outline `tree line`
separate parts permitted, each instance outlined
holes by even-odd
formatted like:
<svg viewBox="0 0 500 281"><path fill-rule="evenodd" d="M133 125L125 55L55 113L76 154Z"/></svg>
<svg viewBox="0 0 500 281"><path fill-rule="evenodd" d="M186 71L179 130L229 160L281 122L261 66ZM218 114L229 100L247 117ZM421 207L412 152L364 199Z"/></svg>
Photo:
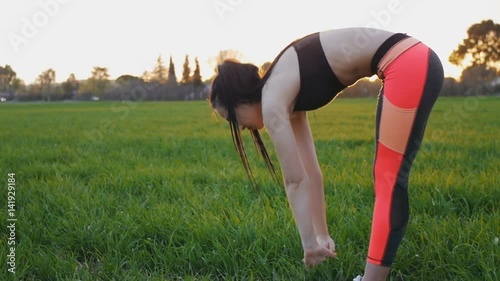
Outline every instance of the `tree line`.
<svg viewBox="0 0 500 281"><path fill-rule="evenodd" d="M203 81L201 74L198 58L194 59L195 69L191 70L189 55L185 57L181 79L176 78L175 67L171 56L168 68L164 64L163 60L160 54L153 70L144 72L140 77L126 74L119 77L115 80L110 80L110 76L106 67L97 66L93 67L90 78L80 80L72 73L63 83L56 83L56 71L51 68L41 73L31 85L25 85L23 81L17 77L16 73L10 65L0 66L0 93L12 100L25 101L33 101L42 100L46 101L63 100L105 100L124 99L131 94L134 88L142 87L148 93L141 96L143 100L168 100L191 99L201 99L206 98L208 81Z"/></svg>
<svg viewBox="0 0 500 281"><path fill-rule="evenodd" d="M203 81L201 75L198 58L194 59L195 67L193 71L190 66L189 55L185 56L181 78L177 78L173 61L170 55L169 67L166 67L160 54L153 70L144 72L140 77L129 75L123 75L114 80L109 80L108 68L98 66L94 67L89 78L82 80L77 79L73 73L62 83L55 83L56 77L56 70L48 69L40 74L34 83L26 86L10 65L0 66L0 94L2 98L21 101L86 100L121 100L132 99L151 100L186 100L207 99L211 77ZM500 94L500 25L495 23L491 20L486 20L473 25L467 30L467 36L450 55L448 60L453 64L464 68L458 81L452 78L446 78L442 90L441 96L496 95ZM343 91L342 97L364 97L377 96L381 81L371 81L367 78L362 80ZM213 59L215 66L227 58L239 59L243 56L237 51L233 50L223 50ZM262 76L272 63L267 62L259 67Z"/></svg>

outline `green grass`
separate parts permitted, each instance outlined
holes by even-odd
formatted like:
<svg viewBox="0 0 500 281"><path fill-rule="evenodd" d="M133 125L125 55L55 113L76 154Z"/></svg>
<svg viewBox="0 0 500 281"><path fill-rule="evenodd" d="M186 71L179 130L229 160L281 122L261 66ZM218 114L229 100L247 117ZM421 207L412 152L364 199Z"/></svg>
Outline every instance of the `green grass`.
<svg viewBox="0 0 500 281"><path fill-rule="evenodd" d="M305 270L301 262L302 251L297 231L282 187L275 184L246 136L250 160L259 185L258 192L252 188L233 147L226 121L214 121L209 107L205 102L0 104L1 136L0 180L3 187L0 196L0 280L342 280L350 280L363 271L367 251L373 202L372 167L374 147L374 120L376 99L340 99L310 115L310 121L324 175L330 232L337 244L338 260L330 260L314 269ZM425 141L413 167L410 179L410 222L391 274L391 280L500 280L500 209L499 98L465 98L440 98L430 118ZM7 272L8 238L7 219L7 173L16 173L16 275ZM268 136L264 135L274 162L278 164Z"/></svg>

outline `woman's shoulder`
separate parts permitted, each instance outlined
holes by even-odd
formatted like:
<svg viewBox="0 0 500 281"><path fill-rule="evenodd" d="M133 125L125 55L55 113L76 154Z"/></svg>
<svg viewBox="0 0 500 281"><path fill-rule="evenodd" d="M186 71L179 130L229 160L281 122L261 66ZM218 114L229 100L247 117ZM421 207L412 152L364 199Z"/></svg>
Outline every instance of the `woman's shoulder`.
<svg viewBox="0 0 500 281"><path fill-rule="evenodd" d="M298 87L300 78L298 61L296 52L294 48L286 48L280 55L273 63L273 68L269 69L269 73L265 73L267 74L265 85L272 88L277 87L282 87L285 85L292 85L297 84ZM298 91L298 88L295 90Z"/></svg>

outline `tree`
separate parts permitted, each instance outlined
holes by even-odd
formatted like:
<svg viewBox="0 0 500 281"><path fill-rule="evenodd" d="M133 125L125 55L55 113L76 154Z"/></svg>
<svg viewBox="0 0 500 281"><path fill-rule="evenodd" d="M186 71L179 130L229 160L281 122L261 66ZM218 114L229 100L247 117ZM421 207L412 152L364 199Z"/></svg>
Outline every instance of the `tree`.
<svg viewBox="0 0 500 281"><path fill-rule="evenodd" d="M200 71L200 69L198 57L196 57L195 60L195 69L191 78L192 82L195 87L202 85L203 83Z"/></svg>
<svg viewBox="0 0 500 281"><path fill-rule="evenodd" d="M92 95L100 97L104 96L104 95L109 84L109 78L108 69L105 67L94 67L92 73L91 77L85 81L84 85L79 89L79 93L86 95Z"/></svg>
<svg viewBox="0 0 500 281"><path fill-rule="evenodd" d="M79 83L74 74L72 72L66 81L62 83L62 87L64 92L65 97L70 98L76 99L77 97L77 92L79 87Z"/></svg>
<svg viewBox="0 0 500 281"><path fill-rule="evenodd" d="M232 49L227 49L225 50L221 50L215 58L215 60L217 63L218 64L222 63L223 61L227 59L231 59L238 60L238 61L242 60L244 56L243 55L240 51Z"/></svg>
<svg viewBox="0 0 500 281"><path fill-rule="evenodd" d="M146 82L152 81L151 80L151 75L148 71L144 71L142 75L141 74L141 79L145 81Z"/></svg>
<svg viewBox="0 0 500 281"><path fill-rule="evenodd" d="M108 80L109 78L108 69L105 67L94 67L91 78L93 79L100 80Z"/></svg>
<svg viewBox="0 0 500 281"><path fill-rule="evenodd" d="M142 80L144 79L135 76L129 75L125 74L127 75L122 75L116 79L116 81L119 85L124 86L130 86L136 84L145 82Z"/></svg>
<svg viewBox="0 0 500 281"><path fill-rule="evenodd" d="M47 101L51 101L52 84L55 82L56 73L54 72L56 71L51 68L43 72L38 76L37 81L40 86L40 89L42 92L42 95L47 96Z"/></svg>
<svg viewBox="0 0 500 281"><path fill-rule="evenodd" d="M19 79L20 78L15 78L13 82L12 83L11 89L15 91L13 92L17 95L18 94L22 94L24 90L25 92L26 86L23 80Z"/></svg>
<svg viewBox="0 0 500 281"><path fill-rule="evenodd" d="M440 95L443 96L458 96L462 95L463 89L462 84L453 78L449 77L445 77Z"/></svg>
<svg viewBox="0 0 500 281"><path fill-rule="evenodd" d="M144 92L144 81L142 78L126 74L125 74L118 77L115 81L116 82L112 88L107 92L107 98L124 101L125 100L143 100L148 98L148 91ZM140 87L141 90L133 90L135 89L139 89L135 87Z"/></svg>
<svg viewBox="0 0 500 281"><path fill-rule="evenodd" d="M488 92L485 87L489 82L494 80L497 76L497 72L492 68L488 69L485 65L473 65L463 70L460 79L461 83L464 88L464 92L462 94L467 96L476 94L480 92L487 94Z"/></svg>
<svg viewBox="0 0 500 281"><path fill-rule="evenodd" d="M174 86L178 85L177 84L177 80L176 76L175 67L172 58L172 56L170 56L169 66L168 73L168 84Z"/></svg>
<svg viewBox="0 0 500 281"><path fill-rule="evenodd" d="M42 98L41 93L42 95L42 87L37 78L35 82L29 85L28 85L26 90L27 94L26 96L22 96L21 95L20 100L41 100Z"/></svg>
<svg viewBox="0 0 500 281"><path fill-rule="evenodd" d="M164 84L167 80L167 70L165 66L164 65L161 55L159 55L159 56L157 59L157 63L152 73L151 74L151 80L154 81Z"/></svg>
<svg viewBox="0 0 500 281"><path fill-rule="evenodd" d="M12 69L10 65L5 65L5 67L0 67L0 91L4 91L8 93L10 93L12 84L16 78L16 72Z"/></svg>
<svg viewBox="0 0 500 281"><path fill-rule="evenodd" d="M180 82L181 84L186 85L186 84L190 83L191 71L191 70L189 66L189 56L187 55L186 54L185 59L183 66L182 78Z"/></svg>
<svg viewBox="0 0 500 281"><path fill-rule="evenodd" d="M463 39L462 43L458 45L457 49L455 49L449 57L449 61L453 64L461 67L465 69L470 66L474 66L485 65L487 69L495 69L497 73L500 73L500 24L496 24L491 20L485 20L481 22L473 25L467 30L467 38ZM470 65L467 64L470 59Z"/></svg>
<svg viewBox="0 0 500 281"><path fill-rule="evenodd" d="M235 60L240 61L244 58L243 54L239 51L231 49L225 49L227 50L223 50L219 51L218 55L217 55L209 60L209 63L214 66L214 71L216 74L217 70L217 66L221 64L224 60L231 59Z"/></svg>

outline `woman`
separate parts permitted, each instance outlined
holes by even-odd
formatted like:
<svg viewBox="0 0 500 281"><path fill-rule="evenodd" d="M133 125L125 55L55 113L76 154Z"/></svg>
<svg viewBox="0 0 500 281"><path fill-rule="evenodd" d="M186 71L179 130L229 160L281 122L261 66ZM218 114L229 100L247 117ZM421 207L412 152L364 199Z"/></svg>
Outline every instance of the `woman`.
<svg viewBox="0 0 500 281"><path fill-rule="evenodd" d="M323 181L306 112L326 105L341 91L361 78L377 74L383 82L378 101L376 119L376 148L373 172L374 180L375 200L370 241L363 280L386 280L408 221L408 178L411 166L421 143L428 118L442 86L443 72L440 60L431 49L416 39L404 34L366 28L348 28L314 33L293 42L280 53L264 76L260 77L256 66L227 60L218 67L218 74L213 80L210 102L218 114L229 121L235 146L241 157L248 175L253 180L240 136L240 129L250 129L256 143L270 170L276 174L258 133L265 125L277 153L283 175L286 193L300 236L304 251L304 262L306 266L314 266L329 257L336 257L335 245L328 232L326 222Z"/></svg>

